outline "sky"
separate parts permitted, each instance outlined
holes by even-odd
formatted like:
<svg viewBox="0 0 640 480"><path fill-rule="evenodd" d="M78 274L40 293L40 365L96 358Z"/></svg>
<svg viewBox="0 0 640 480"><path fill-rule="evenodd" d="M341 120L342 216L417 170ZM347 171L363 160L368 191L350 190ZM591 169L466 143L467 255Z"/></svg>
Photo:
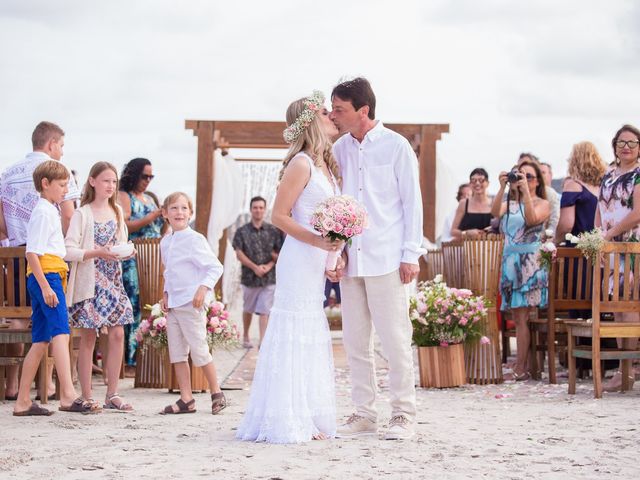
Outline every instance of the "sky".
<svg viewBox="0 0 640 480"><path fill-rule="evenodd" d="M66 132L64 162L78 171L83 182L92 163L106 159L120 168L126 161L139 155L151 159L156 176L151 187L162 197L176 189L195 194L196 138L184 128L184 119L219 120L283 120L288 103L319 88L328 94L339 80L360 75L369 78L377 97L377 118L387 123L449 123L451 129L438 144L438 213L452 209L455 189L477 165L488 169L491 179L490 191L497 190L497 173L510 168L521 151L530 151L553 166L555 177L563 177L572 145L585 139L595 143L606 162L613 160L610 139L622 123L640 124L640 60L640 2L629 0L538 0L534 2L499 0L330 0L242 1L182 0L112 0L103 3L80 0L1 0L0 11L0 170L19 160L31 150L30 133L40 120L56 121Z"/></svg>

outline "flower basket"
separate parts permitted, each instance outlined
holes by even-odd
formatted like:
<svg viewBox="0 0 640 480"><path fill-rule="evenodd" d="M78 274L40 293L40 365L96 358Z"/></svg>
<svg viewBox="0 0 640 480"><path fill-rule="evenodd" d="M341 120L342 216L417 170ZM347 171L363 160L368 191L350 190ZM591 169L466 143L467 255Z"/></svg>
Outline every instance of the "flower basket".
<svg viewBox="0 0 640 480"><path fill-rule="evenodd" d="M448 346L418 347L419 372L420 376L420 387L425 388L447 388L460 386L466 383L466 376L463 344L454 344Z"/></svg>
<svg viewBox="0 0 640 480"><path fill-rule="evenodd" d="M482 322L487 316L487 304L482 296L474 296L470 290L451 288L444 283L441 275L437 275L434 280L420 283L416 295L410 299L410 316L413 327L413 342L418 348L421 387L444 388L463 385L466 381L463 343L479 338L482 333ZM480 341L485 344L489 339L483 336Z"/></svg>
<svg viewBox="0 0 640 480"><path fill-rule="evenodd" d="M153 361L153 365L161 363L162 369L154 368L154 373L160 371L164 386L171 392L179 389L174 369L170 362L168 351L168 344L165 313L161 309L160 304L156 303L152 306L146 305L145 308L151 312L148 318L142 320L136 332L136 338L141 345L141 356ZM228 320L229 312L224 309L224 304L216 300L205 306L206 316L207 340L210 350L221 348L230 348L238 345L239 333L236 325ZM208 388L207 380L201 368L193 366L189 357L189 363L191 370L191 387L194 392L206 392Z"/></svg>

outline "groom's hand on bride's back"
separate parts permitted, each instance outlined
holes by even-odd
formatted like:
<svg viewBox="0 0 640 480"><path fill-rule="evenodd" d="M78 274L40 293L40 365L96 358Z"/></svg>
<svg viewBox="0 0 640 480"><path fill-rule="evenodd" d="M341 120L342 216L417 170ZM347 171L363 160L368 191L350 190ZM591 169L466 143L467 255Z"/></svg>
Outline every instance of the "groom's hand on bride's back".
<svg viewBox="0 0 640 480"><path fill-rule="evenodd" d="M399 269L400 276L402 283L406 284L410 283L413 279L417 278L419 271L419 265L415 264L406 263L402 262Z"/></svg>

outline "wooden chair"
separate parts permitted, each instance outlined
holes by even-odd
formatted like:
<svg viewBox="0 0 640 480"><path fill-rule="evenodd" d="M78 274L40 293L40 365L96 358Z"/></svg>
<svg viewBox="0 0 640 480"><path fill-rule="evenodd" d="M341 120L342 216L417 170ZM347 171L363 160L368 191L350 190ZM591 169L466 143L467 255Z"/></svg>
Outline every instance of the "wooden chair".
<svg viewBox="0 0 640 480"><path fill-rule="evenodd" d="M137 239L133 241L137 252L135 259L139 282L139 300L142 318L150 316L150 310L144 306L156 304L163 296L163 269L160 254L160 238L152 239ZM134 388L164 388L166 379L165 368L165 355L152 348L143 349L139 347L136 354L136 369L134 381Z"/></svg>
<svg viewBox="0 0 640 480"><path fill-rule="evenodd" d="M464 288L465 283L464 272L465 274L464 263L464 249L462 241L442 242L444 280L449 287L460 288Z"/></svg>
<svg viewBox="0 0 640 480"><path fill-rule="evenodd" d="M531 372L533 378L539 379L544 359L544 352L547 352L548 364L549 383L556 384L557 379L555 355L567 350L567 332L565 323L571 310L590 310L592 302L591 296L592 272L591 262L585 258L579 249L567 247L557 247L556 261L552 263L549 274L548 305L546 318L538 318L530 320L531 340Z"/></svg>
<svg viewBox="0 0 640 480"><path fill-rule="evenodd" d="M17 319L30 319L32 310L31 306L27 304L26 267L25 247L5 247L0 249L0 318ZM31 343L31 329L1 328L0 333L0 344ZM38 379L38 391L42 403L47 403L47 385L50 371L53 367L53 359L48 355L44 355L39 368ZM24 360L24 356L7 356L4 352L0 354L0 401L5 399L6 366L21 365ZM16 276L18 289L16 290Z"/></svg>
<svg viewBox="0 0 640 480"><path fill-rule="evenodd" d="M484 345L477 342L465 347L465 359L468 382L478 384L495 384L503 382L502 365L500 355L498 326L497 321L497 302L504 238L500 235L490 235L484 238L463 241L464 275L465 283L464 288L468 288L476 295L481 295L491 303L486 321L483 326L483 334L490 339L490 343Z"/></svg>
<svg viewBox="0 0 640 480"><path fill-rule="evenodd" d="M591 358L595 398L602 398L602 375L601 360L610 359L620 360L622 364L622 392L629 389L629 376L632 359L640 359L640 350L623 348L613 349L601 349L600 338L631 338L640 337L640 322L627 323L615 321L611 322L601 322L600 313L622 313L627 312L640 313L640 243L607 242L598 254L593 270L592 318L590 322L569 320L565 322L568 332L569 394L575 394L576 386L576 358ZM592 346L576 346L576 338L592 338Z"/></svg>
<svg viewBox="0 0 640 480"><path fill-rule="evenodd" d="M444 279L443 256L442 249L435 249L433 250L429 250L426 255L426 280L433 280L434 277L439 274L443 274Z"/></svg>

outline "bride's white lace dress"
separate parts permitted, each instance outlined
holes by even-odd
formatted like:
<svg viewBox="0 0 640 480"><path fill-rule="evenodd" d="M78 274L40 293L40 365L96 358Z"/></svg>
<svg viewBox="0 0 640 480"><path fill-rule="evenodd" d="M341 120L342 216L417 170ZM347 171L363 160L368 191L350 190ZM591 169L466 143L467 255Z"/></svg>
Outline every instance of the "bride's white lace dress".
<svg viewBox="0 0 640 480"><path fill-rule="evenodd" d="M276 287L273 304L266 333L260 349L247 408L236 435L241 440L275 443L297 443L311 440L312 436L321 432L330 437L336 436L336 417L332 344L328 324L323 307L325 277L324 273L327 252L287 236L276 263ZM309 220L318 203L334 194L334 187L323 173L316 167L308 156L299 153L308 159L311 169L311 178L292 208L292 218L305 229L312 230Z"/></svg>

